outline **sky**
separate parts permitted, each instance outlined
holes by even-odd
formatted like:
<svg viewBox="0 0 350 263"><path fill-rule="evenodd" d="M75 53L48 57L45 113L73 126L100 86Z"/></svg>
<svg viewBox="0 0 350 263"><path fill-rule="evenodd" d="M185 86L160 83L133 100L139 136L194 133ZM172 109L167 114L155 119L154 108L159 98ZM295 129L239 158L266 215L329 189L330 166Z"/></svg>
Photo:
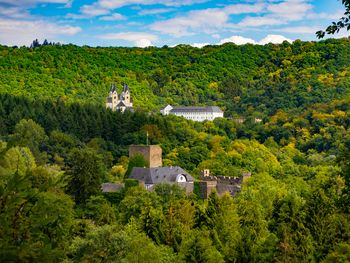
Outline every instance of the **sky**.
<svg viewBox="0 0 350 263"><path fill-rule="evenodd" d="M77 45L100 46L115 46L140 47L188 44L196 47L231 42L238 44L251 43L255 44L280 43L286 40L291 42L297 39L306 40L316 40L315 32L324 28L344 14L344 8L339 0L191 0L52 0L0 0L0 44L11 46L30 45L33 40L38 38L41 43L44 39L65 44L71 43ZM349 33L344 31L334 37L348 37Z"/></svg>

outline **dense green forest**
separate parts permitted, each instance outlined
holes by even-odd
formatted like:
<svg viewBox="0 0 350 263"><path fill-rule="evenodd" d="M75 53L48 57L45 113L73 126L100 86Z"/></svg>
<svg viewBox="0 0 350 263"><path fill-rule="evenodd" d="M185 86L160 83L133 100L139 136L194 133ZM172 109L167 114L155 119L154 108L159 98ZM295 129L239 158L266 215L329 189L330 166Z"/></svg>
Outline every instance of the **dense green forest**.
<svg viewBox="0 0 350 263"><path fill-rule="evenodd" d="M291 44L256 46L251 45L237 46L229 44L198 49L187 46L139 49L133 48L93 48L68 45L27 48L0 48L0 262L346 262L350 261L350 100L349 94L350 44L348 39L314 42L297 41ZM127 178L127 172L136 162L126 156L129 144L145 144L147 132L151 143L162 145L164 165L180 165L197 179L202 169L207 168L214 175L239 176L246 170L253 175L243 183L241 193L235 199L228 195L219 197L214 193L206 200L200 199L196 192L188 196L176 185L159 184L153 192L147 191ZM200 123L173 116L161 116L157 109L166 102L181 104L215 104L225 108L228 116L246 116L242 124L233 118L221 118ZM104 99L112 81L116 83L129 82L137 112L113 112L104 108ZM102 182L125 182L125 188L117 193L101 193ZM253 121L256 116L264 118L260 124Z"/></svg>
<svg viewBox="0 0 350 263"><path fill-rule="evenodd" d="M136 107L147 110L157 110L166 103L184 105L215 104L225 108L227 116L236 114L264 116L273 114L279 109L302 109L317 102L327 102L337 98L342 98L349 93L350 51L349 39L330 39L320 42L304 42L297 40L292 44L285 42L280 45L243 45L239 46L229 43L219 46L207 46L200 49L185 45L179 45L173 48L165 47L161 48L151 47L143 49L139 48L104 48L80 47L72 45L46 45L33 48L15 48L0 46L0 92L6 92L15 95L22 95L34 98L41 97L53 99L61 98L66 101L103 104L112 82L119 84L125 82L129 84Z"/></svg>

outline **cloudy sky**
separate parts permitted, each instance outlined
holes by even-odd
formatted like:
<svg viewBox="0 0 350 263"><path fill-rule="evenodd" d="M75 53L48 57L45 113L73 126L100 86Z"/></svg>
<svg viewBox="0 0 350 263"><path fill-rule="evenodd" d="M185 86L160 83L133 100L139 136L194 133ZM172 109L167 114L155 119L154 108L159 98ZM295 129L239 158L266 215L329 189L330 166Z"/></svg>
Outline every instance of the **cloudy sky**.
<svg viewBox="0 0 350 263"><path fill-rule="evenodd" d="M58 0L0 0L0 44L7 45L28 45L37 37L41 42L45 39L51 41L81 45L98 46L136 46L143 47L151 45L158 46L184 44L188 44L200 47L206 44L219 44L227 42L233 42L237 44L252 43L256 44L277 43L287 40L291 41L296 39L307 40L315 40L315 32L326 27L329 23L342 16L344 10L340 0L219 0L213 1L205 0ZM349 36L348 32L343 32L336 37Z"/></svg>

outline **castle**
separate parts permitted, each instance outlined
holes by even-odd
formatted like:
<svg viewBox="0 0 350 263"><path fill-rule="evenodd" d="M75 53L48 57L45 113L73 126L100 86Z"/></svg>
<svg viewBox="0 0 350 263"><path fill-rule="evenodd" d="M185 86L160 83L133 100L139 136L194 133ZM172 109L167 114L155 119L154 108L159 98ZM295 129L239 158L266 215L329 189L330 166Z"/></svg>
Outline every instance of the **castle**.
<svg viewBox="0 0 350 263"><path fill-rule="evenodd" d="M133 105L130 92L130 89L127 84L123 84L123 89L121 93L118 98L118 96L117 89L114 84L112 82L109 94L106 100L106 108L110 108L112 111L121 110L119 111L123 112L126 110L133 110Z"/></svg>

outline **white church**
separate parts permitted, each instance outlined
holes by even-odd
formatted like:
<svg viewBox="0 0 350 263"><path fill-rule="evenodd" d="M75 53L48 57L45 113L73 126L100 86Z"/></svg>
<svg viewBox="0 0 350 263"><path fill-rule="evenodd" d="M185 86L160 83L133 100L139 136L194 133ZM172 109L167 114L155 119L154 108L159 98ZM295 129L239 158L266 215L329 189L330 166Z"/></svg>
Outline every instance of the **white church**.
<svg viewBox="0 0 350 263"><path fill-rule="evenodd" d="M174 114L172 115L174 115L183 117L190 120L197 121L201 122L207 120L212 121L216 118L222 118L224 117L224 113L220 108L216 106L196 107L192 107L174 106L168 105L164 107L159 111L164 115Z"/></svg>
<svg viewBox="0 0 350 263"><path fill-rule="evenodd" d="M133 111L133 105L131 97L130 89L127 84L123 84L123 89L120 95L118 97L117 89L113 83L112 83L110 91L108 96L106 99L106 108L108 108L112 109L112 111L120 110L122 112L126 111L124 110L129 110Z"/></svg>

